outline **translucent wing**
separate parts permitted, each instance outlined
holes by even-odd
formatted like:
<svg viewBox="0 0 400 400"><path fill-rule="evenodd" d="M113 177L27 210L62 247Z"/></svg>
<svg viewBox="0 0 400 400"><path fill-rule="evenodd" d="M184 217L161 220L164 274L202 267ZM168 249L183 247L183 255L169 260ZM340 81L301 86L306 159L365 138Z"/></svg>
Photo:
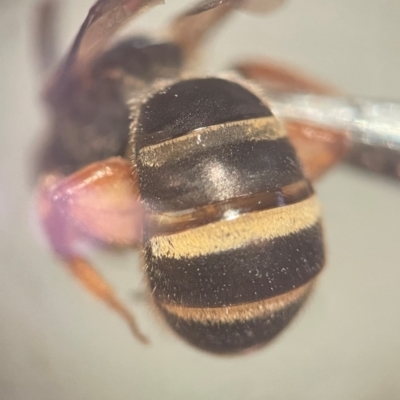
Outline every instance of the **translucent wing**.
<svg viewBox="0 0 400 400"><path fill-rule="evenodd" d="M100 53L111 36L131 19L139 13L148 9L153 6L163 3L163 0L98 0L91 8L79 31L67 56L60 66L50 83L46 93L51 96L58 92L62 92L62 85L68 85L69 77L77 73L84 73L88 64Z"/></svg>
<svg viewBox="0 0 400 400"><path fill-rule="evenodd" d="M241 9L259 13L267 13L278 7L286 1L284 0L203 0L196 4L184 13L174 20L171 26L171 34L174 41L184 50L186 57L190 57L191 53L195 53L200 43L204 37L212 31L212 29L222 22L234 9Z"/></svg>
<svg viewBox="0 0 400 400"><path fill-rule="evenodd" d="M79 65L92 59L102 49L104 45L111 36L135 15L157 4L163 3L163 0L98 0L90 10L88 15L80 29L71 49L67 59L67 63L75 62Z"/></svg>
<svg viewBox="0 0 400 400"><path fill-rule="evenodd" d="M258 13L265 13L269 12L278 7L282 5L286 0L206 0L201 2L191 9L187 14L193 15L224 5L228 5L231 7L247 10Z"/></svg>

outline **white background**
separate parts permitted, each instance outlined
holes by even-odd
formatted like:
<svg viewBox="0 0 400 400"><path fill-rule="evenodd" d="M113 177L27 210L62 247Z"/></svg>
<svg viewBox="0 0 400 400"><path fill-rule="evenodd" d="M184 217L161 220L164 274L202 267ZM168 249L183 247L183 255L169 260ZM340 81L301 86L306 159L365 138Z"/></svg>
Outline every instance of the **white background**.
<svg viewBox="0 0 400 400"><path fill-rule="evenodd" d="M142 291L143 283L133 252L117 256L102 254L96 257L103 273L118 287L120 294L136 313L142 328L153 339L150 347L144 347L136 342L123 322L85 292L51 256L39 239L32 221L32 183L30 179L34 146L45 124L38 100L40 81L35 69L34 56L33 20L35 0L0 0L0 372L0 400L92 399L111 400L140 399L248 399L398 399L400 395L400 191L398 183L379 179L345 167L339 167L325 178L317 187L324 206L329 254L329 263L318 288L307 308L281 337L265 349L241 357L215 357L191 348L168 331L146 303L133 294ZM215 68L227 66L231 60L258 54L291 64L332 83L351 94L400 99L400 6L398 0L292 0L285 7L265 18L237 14L216 37L206 54L206 64ZM90 0L63 1L59 24L60 48L65 48L76 32L90 5ZM138 22L136 27L149 29L188 2L171 0Z"/></svg>

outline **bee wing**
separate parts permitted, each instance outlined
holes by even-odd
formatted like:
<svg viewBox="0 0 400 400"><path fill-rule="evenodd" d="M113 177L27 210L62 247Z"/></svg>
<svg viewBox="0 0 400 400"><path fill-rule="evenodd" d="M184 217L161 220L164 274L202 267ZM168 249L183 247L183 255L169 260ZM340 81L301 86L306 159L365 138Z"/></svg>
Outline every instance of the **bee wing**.
<svg viewBox="0 0 400 400"><path fill-rule="evenodd" d="M132 18L142 12L158 4L163 4L164 0L98 0L91 8L78 33L67 56L56 72L47 89L47 94L51 94L55 92L60 92L61 86L70 80L67 78L78 73L82 74L86 71L89 64L103 49L105 45L112 35L124 25Z"/></svg>
<svg viewBox="0 0 400 400"><path fill-rule="evenodd" d="M90 10L87 17L80 29L66 61L75 61L77 65L84 64L93 59L102 49L109 38L127 22L138 13L158 4L162 4L164 0L98 0Z"/></svg>
<svg viewBox="0 0 400 400"><path fill-rule="evenodd" d="M233 8L237 8L247 10L258 13L265 13L269 12L282 5L286 0L204 0L192 8L186 15L193 15L198 14L223 5L228 5Z"/></svg>
<svg viewBox="0 0 400 400"><path fill-rule="evenodd" d="M174 20L171 26L171 34L174 41L180 45L184 52L186 57L190 59L190 56L195 53L201 41L210 31L224 20L233 10L238 9L247 10L258 13L268 13L283 4L286 0L203 0L196 4Z"/></svg>
<svg viewBox="0 0 400 400"><path fill-rule="evenodd" d="M268 13L279 7L284 3L287 1L285 0L245 0L240 7L241 8L245 10L248 10L252 12L261 13Z"/></svg>

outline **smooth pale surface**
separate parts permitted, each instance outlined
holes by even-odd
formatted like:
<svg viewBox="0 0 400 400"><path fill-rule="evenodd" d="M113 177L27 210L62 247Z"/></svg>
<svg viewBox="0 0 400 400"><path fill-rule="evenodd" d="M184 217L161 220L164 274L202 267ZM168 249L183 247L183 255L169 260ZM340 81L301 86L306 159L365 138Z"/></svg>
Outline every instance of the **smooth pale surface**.
<svg viewBox="0 0 400 400"><path fill-rule="evenodd" d="M136 255L128 252L119 256L99 254L96 259L105 275L118 286L121 295L137 314L141 327L153 339L150 347L144 347L134 340L124 322L83 291L57 263L38 239L32 217L31 156L45 121L36 97L41 83L35 71L32 25L35 0L1 0L0 5L0 165L0 399L60 400L113 399L287 399L398 399L400 395L400 270L399 266L400 188L398 184L368 176L341 166L317 185L326 215L326 229L329 248L329 265L312 300L286 333L265 349L240 357L215 357L189 347L167 330L144 301L133 295L144 287ZM261 18L244 15L236 15L211 46L206 63L220 68L243 55L262 55L294 64L354 94L400 99L399 4L398 0L339 0L328 2L316 0L292 0L273 15ZM62 47L71 40L91 3L87 0L65 2L59 27ZM152 20L161 19L187 3L181 0L166 0L170 6L153 10ZM139 26L149 28L148 18L143 18Z"/></svg>

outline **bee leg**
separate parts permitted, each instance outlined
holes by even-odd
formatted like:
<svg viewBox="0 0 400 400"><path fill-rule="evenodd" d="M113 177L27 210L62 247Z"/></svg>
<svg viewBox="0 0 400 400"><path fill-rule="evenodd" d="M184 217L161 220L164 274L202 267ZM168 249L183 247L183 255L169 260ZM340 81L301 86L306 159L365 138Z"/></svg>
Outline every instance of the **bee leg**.
<svg viewBox="0 0 400 400"><path fill-rule="evenodd" d="M307 75L277 63L268 60L262 60L258 61L250 61L239 63L234 65L234 69L246 78L256 81L266 89L279 92L305 92L324 95L339 95L340 93L337 89L330 85L313 78L308 77Z"/></svg>
<svg viewBox="0 0 400 400"><path fill-rule="evenodd" d="M311 179L314 180L318 178L341 160L346 153L349 147L349 140L346 132L303 121L286 120L285 122L290 139L296 150L304 169L305 174ZM242 75L247 78L252 79L268 90L279 92L295 92L295 91L312 93L324 95L336 95L341 94L335 88L275 63L267 61L250 61L236 65L235 69Z"/></svg>
<svg viewBox="0 0 400 400"><path fill-rule="evenodd" d="M299 121L287 121L286 126L290 140L295 148L298 156L303 166L304 172L309 179L313 180L317 179L340 161L347 152L349 145L349 141L347 135L342 131L328 128Z"/></svg>
<svg viewBox="0 0 400 400"><path fill-rule="evenodd" d="M45 233L54 253L62 260L68 269L74 276L86 289L120 315L127 322L136 338L145 344L148 340L140 331L133 316L118 298L111 287L94 267L79 253L79 244L89 240L104 244L118 246L133 246L138 244L141 234L141 226L142 216L137 184L129 162L120 158L109 158L111 159L94 163L67 177L62 177L50 174L44 177L40 183L37 201L39 215Z"/></svg>

